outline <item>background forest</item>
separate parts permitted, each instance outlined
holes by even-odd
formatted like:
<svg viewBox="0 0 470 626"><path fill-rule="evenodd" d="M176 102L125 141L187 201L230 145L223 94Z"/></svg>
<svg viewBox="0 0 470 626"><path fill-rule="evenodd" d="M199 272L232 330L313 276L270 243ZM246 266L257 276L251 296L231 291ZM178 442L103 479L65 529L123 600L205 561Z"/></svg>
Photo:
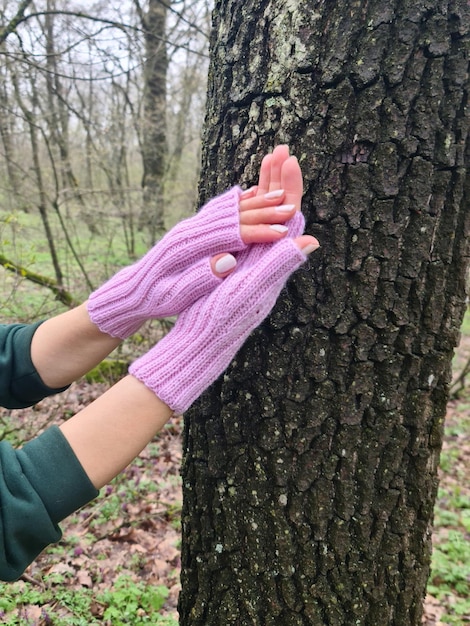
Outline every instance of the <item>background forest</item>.
<svg viewBox="0 0 470 626"><path fill-rule="evenodd" d="M19 10L18 2L2 2L0 117L1 152L0 167L0 263L14 272L1 273L2 320L30 320L57 312L59 305L81 300L107 276L139 255L169 226L194 210L207 68L210 3L205 0L164 3L154 0L147 3L131 0L117 3L44 1L20 3L28 6L28 17L7 37L9 26ZM31 281L47 286L31 289Z"/></svg>
<svg viewBox="0 0 470 626"><path fill-rule="evenodd" d="M195 210L206 92L212 0L123 0L114 3L88 0L0 0L0 265L0 323L37 320L59 312L78 302L118 269L141 255L164 231ZM176 625L179 584L181 491L181 422L175 419L128 469L89 506L65 522L63 541L45 552L18 583L0 587L0 619L2 623L24 625L155 624ZM424 624L470 624L470 487L470 398L464 374L454 389L441 464L441 485L435 519L435 549ZM0 435L19 445L52 423L60 423L99 395L114 379L113 371L96 373L73 385L65 395L43 401L31 411L0 411ZM154 323L117 355L124 365L145 341L153 341L163 329ZM469 371L470 325L467 314L463 329L463 341L455 363L455 372Z"/></svg>

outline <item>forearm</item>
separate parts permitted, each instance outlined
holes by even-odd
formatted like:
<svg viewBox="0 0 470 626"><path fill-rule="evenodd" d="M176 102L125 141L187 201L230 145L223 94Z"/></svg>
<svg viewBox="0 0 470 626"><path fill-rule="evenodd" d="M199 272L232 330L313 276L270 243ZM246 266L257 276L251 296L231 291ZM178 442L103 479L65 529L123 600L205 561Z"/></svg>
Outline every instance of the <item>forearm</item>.
<svg viewBox="0 0 470 626"><path fill-rule="evenodd" d="M129 464L152 439L172 415L171 409L159 399L142 383L132 376L127 376L94 402L61 426L61 430L94 486L99 489L106 484Z"/></svg>
<svg viewBox="0 0 470 626"><path fill-rule="evenodd" d="M31 345L31 359L44 383L52 388L58 388L66 386L80 377L98 364L118 346L121 340L101 332L90 320L85 303L73 309L48 320L39 326L33 337Z"/></svg>
<svg viewBox="0 0 470 626"><path fill-rule="evenodd" d="M2 504L0 512L0 580L13 580L19 577L26 567L49 543L57 541L61 535L58 523L97 495L97 490L122 470L153 437L171 415L171 410L135 378L127 376L98 400L60 427L53 427L15 451L6 441L0 441L0 497Z"/></svg>

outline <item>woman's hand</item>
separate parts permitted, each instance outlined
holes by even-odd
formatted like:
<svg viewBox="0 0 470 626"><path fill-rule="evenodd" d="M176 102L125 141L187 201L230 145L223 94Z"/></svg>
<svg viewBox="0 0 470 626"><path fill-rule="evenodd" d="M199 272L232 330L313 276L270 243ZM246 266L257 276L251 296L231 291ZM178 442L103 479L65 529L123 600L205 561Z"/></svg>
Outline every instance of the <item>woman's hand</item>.
<svg viewBox="0 0 470 626"><path fill-rule="evenodd" d="M289 235L289 223L296 211L300 211L303 192L303 184L302 173L297 158L290 155L288 145L278 145L271 154L264 157L261 165L258 184L242 193L240 204L240 229L242 240L246 243L270 243ZM318 239L308 235L294 238L299 248L308 254L319 247ZM282 224L285 228L268 229L267 224Z"/></svg>

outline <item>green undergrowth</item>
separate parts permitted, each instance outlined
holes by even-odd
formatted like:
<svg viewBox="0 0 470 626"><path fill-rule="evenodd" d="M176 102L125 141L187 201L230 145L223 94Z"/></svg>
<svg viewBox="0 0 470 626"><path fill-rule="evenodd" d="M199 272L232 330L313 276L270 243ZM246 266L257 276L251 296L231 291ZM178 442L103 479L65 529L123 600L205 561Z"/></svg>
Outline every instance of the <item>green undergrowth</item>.
<svg viewBox="0 0 470 626"><path fill-rule="evenodd" d="M117 270L131 263L146 251L145 233L135 233L135 245L132 251L126 243L126 235L122 220L108 215L102 216L96 232L90 231L78 213L73 218L67 221L68 234L74 250L86 272L85 276L69 246L65 242L65 238L56 216L52 213L49 218L59 264L63 275L63 285L77 302L84 301L92 287L96 287ZM20 211L9 213L0 210L0 253L19 266L53 280L57 279L43 227L39 214L33 211L27 213ZM46 318L66 310L66 307L57 300L49 289L35 284L22 276L0 267L0 298L2 302L1 321L8 322L24 321L28 322Z"/></svg>
<svg viewBox="0 0 470 626"><path fill-rule="evenodd" d="M126 374L129 363L125 360L115 359L106 359L90 371L84 376L85 380L89 383L105 383L112 384L116 382Z"/></svg>
<svg viewBox="0 0 470 626"><path fill-rule="evenodd" d="M465 386L457 398L450 403L445 430L445 440L440 462L440 486L436 503L434 521L432 569L427 592L438 600L444 612L440 619L440 624L459 626L470 623L470 396L469 381L465 381ZM460 351L463 356L460 363L465 363L468 358L468 351L470 331L470 315L466 314L462 328L463 339Z"/></svg>
<svg viewBox="0 0 470 626"><path fill-rule="evenodd" d="M164 470L169 461L168 443L173 435L170 424L128 468L103 489L98 497L63 523L64 534L61 541L48 547L27 572L26 576L14 583L0 583L0 623L9 626L156 626L179 626L169 602L170 587L174 586L179 574L172 552L155 552L144 546L165 544L170 534L178 539L171 544L174 552L179 549L181 502L174 494L180 490L181 479L175 463ZM168 572L153 572L152 561L169 559ZM142 542L142 547L136 551L132 548Z"/></svg>
<svg viewBox="0 0 470 626"><path fill-rule="evenodd" d="M119 576L112 588L97 593L92 589L84 588L79 590L68 588L60 575L45 576L41 588L27 585L22 581L8 585L2 585L0 599L0 613L1 623L10 626L35 626L39 624L59 626L94 626L108 624L115 626L142 626L150 624L157 626L178 626L173 618L161 616L159 613L168 595L167 587L148 584L142 581L136 582L126 575Z"/></svg>
<svg viewBox="0 0 470 626"><path fill-rule="evenodd" d="M470 499L468 495L462 496L457 486L453 488L445 487L440 489L435 514L435 534L432 561L432 571L428 586L428 592L439 600L445 611L440 621L446 624L458 625L470 623Z"/></svg>

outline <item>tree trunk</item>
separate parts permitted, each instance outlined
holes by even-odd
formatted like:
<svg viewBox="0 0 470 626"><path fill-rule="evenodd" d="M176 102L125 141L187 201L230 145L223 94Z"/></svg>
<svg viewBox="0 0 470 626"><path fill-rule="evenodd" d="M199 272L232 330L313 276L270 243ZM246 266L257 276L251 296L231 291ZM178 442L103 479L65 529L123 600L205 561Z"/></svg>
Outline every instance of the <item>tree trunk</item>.
<svg viewBox="0 0 470 626"><path fill-rule="evenodd" d="M64 285L63 274L49 218L47 194L45 189L38 137L38 126L35 112L37 108L37 98L34 85L32 85L33 96L32 109L28 108L21 94L21 88L16 74L13 71L11 75L18 105L22 112L27 126L29 129L33 169L36 178L38 199L37 205L43 226L51 259L55 274L55 280L59 289L63 289Z"/></svg>
<svg viewBox="0 0 470 626"><path fill-rule="evenodd" d="M306 189L303 206L308 231L320 239L322 251L292 278L269 319L251 337L223 376L186 415L183 472L183 515L182 590L179 606L182 626L239 625L404 626L420 624L430 559L432 519L452 356L465 306L465 281L469 255L470 215L470 178L466 168L469 156L469 55L470 5L464 0L393 1L253 0L219 0L215 6L209 91L200 191L201 202L234 182L254 183L261 156L277 143L289 143L303 170Z"/></svg>
<svg viewBox="0 0 470 626"><path fill-rule="evenodd" d="M10 94L7 88L7 81L8 73L6 70L8 63L3 63L0 76L1 83L0 88L0 136L3 148L3 156L5 167L6 180L5 185L7 192L3 201L3 209L20 209L28 212L29 208L24 200L21 183L20 170L18 166L18 158L15 151L15 147L12 130L11 117L6 113L11 110ZM0 44L0 49L2 53L6 44Z"/></svg>
<svg viewBox="0 0 470 626"><path fill-rule="evenodd" d="M87 207L80 190L78 181L73 171L69 146L69 119L61 79L61 73L58 63L59 56L55 49L56 35L54 27L54 17L53 13L56 9L56 0L47 0L47 11L51 11L45 15L46 61L47 70L45 74L47 89L48 112L46 119L52 146L57 150L60 164L60 183L62 191L65 191L65 200L69 195L78 205L83 219L92 234L99 234L99 229L94 212Z"/></svg>
<svg viewBox="0 0 470 626"><path fill-rule="evenodd" d="M164 213L163 192L167 150L166 127L166 80L168 65L168 59L165 42L167 5L159 0L149 0L148 10L146 15L142 17L146 45L144 75L145 84L144 89L144 105L141 143L142 147L143 169L142 185L143 189L143 206L139 222L139 228L147 231L152 244L158 233L164 229Z"/></svg>

